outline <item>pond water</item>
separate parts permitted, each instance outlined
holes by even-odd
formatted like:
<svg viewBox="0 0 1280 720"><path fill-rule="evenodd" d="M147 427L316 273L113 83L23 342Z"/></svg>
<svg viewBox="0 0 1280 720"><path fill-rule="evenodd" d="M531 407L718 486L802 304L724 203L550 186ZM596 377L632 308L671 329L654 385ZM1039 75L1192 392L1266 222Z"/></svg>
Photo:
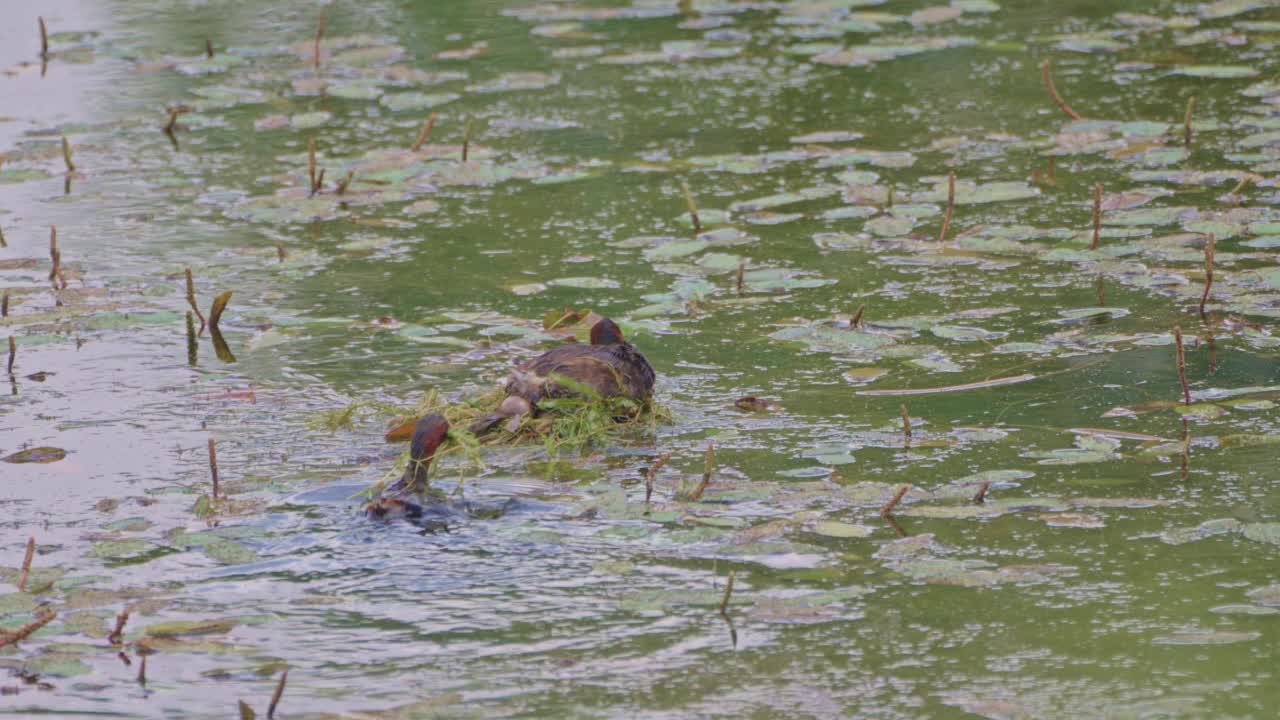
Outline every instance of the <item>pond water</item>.
<svg viewBox="0 0 1280 720"><path fill-rule="evenodd" d="M227 717L243 703L262 717L286 667L277 717L1268 717L1280 700L1275 671L1280 630L1280 335L1280 192L1280 7L1266 0L1106 3L655 0L313 3L58 2L0 6L0 288L8 297L0 332L14 348L0 403L0 714ZM457 404L493 388L512 363L564 341L544 320L587 309L615 318L660 373L656 399L674 418L577 452L501 443L447 456L433 475L438 488L508 505L500 518L455 518L447 531L364 519L361 492L393 471L404 447L383 443L387 424L430 392ZM219 339L187 328L186 268L201 312L230 290ZM713 443L715 472L700 499L687 500ZM209 439L215 440L221 497L211 502ZM42 64L36 14L45 13L49 50ZM734 405L744 395L769 401L759 413ZM56 225L59 271L51 276L50 227ZM26 581L19 580L29 537L36 546ZM1185 395L1173 329L1185 348Z"/></svg>

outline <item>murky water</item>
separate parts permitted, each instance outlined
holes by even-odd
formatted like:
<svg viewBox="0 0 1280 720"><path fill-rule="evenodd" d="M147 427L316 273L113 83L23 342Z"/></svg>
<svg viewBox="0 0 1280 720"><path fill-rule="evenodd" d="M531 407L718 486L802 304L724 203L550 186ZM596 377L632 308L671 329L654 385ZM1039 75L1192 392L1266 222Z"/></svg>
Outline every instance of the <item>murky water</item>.
<svg viewBox="0 0 1280 720"><path fill-rule="evenodd" d="M54 610L53 621L0 651L0 712L226 718L242 700L264 715L281 670L290 669L277 717L1269 717L1274 708L1280 542L1277 236L1280 12L1270 2L1138 3L1117 14L1096 3L650 2L370 2L329 6L315 69L317 5L118 2L0 6L0 279L17 353L0 402L0 457L43 446L67 451L56 463L0 463L0 627L9 633ZM511 506L500 519L454 519L447 532L362 519L357 494L392 468L401 449L381 442L392 404L411 406L430 388L459 401L491 388L513 361L556 345L541 318L568 308L615 316L660 372L658 396L677 420L547 468L543 447L485 448L482 471L456 455L435 473L437 486ZM188 348L183 270L192 268L200 307L233 290L219 354L207 332ZM676 499L701 477L707 443L715 443L716 476L699 502ZM207 440L215 438L224 500L210 516ZM49 226L56 226L65 289L50 290ZM1185 333L1188 406L1175 368L1174 325ZM1216 238L1213 288L1201 315L1207 234ZM1063 101L1086 119L1072 122L1041 84L1045 58ZM662 454L672 453L646 506L644 475ZM1103 190L1099 248L1091 251L1094 183ZM38 547L23 592L16 587L28 537ZM696 198L704 233L692 231L681 181ZM50 27L50 58L40 65L37 13ZM775 404L760 414L734 407L747 394ZM308 142L325 177L309 193ZM902 485L911 487L888 521L878 513ZM409 151L430 113L439 115L421 150ZM957 201L943 240L950 172ZM348 407L352 422L335 431L325 421ZM108 637L128 609L119 643Z"/></svg>

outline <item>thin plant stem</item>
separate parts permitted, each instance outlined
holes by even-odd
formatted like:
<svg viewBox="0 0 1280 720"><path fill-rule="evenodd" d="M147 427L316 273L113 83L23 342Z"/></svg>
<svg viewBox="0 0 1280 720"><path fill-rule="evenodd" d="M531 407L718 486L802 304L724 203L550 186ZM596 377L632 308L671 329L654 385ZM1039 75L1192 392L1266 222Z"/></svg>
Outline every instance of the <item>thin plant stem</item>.
<svg viewBox="0 0 1280 720"><path fill-rule="evenodd" d="M1042 80L1047 90L1054 102L1062 111L1075 120L1081 120L1082 116L1069 106L1058 92L1054 84L1052 76L1051 63L1050 59L1045 59L1041 65Z"/></svg>
<svg viewBox="0 0 1280 720"><path fill-rule="evenodd" d="M1099 247L1102 212L1102 192L1100 183L1095 183L1094 189L1092 221L1093 228L1092 233L1092 237L1089 249L1095 251Z"/></svg>
<svg viewBox="0 0 1280 720"><path fill-rule="evenodd" d="M411 148L411 152L417 152L426 142L438 118L438 114L432 111L426 120L420 132Z"/></svg>
<svg viewBox="0 0 1280 720"><path fill-rule="evenodd" d="M1191 95L1188 99L1184 115L1183 132L1184 147L1190 148L1192 141L1192 118L1196 103L1196 97Z"/></svg>
<svg viewBox="0 0 1280 720"><path fill-rule="evenodd" d="M1175 343L1175 356L1176 366L1183 393L1184 405L1191 405L1191 399L1188 381L1186 376L1185 353L1182 330L1179 326L1175 326L1173 331Z"/></svg>
<svg viewBox="0 0 1280 720"><path fill-rule="evenodd" d="M945 242L947 237L953 215L955 202L955 181L956 177L954 171L948 175L948 193L946 209L938 241L941 243Z"/></svg>
<svg viewBox="0 0 1280 720"><path fill-rule="evenodd" d="M1205 317L1205 308L1210 295L1214 277L1215 243L1215 234L1209 233L1205 248L1205 285L1199 306L1199 313L1202 319Z"/></svg>
<svg viewBox="0 0 1280 720"><path fill-rule="evenodd" d="M890 500L880 509L879 513L882 517L891 515L894 507L900 502L910 489L909 485L903 483L897 490Z"/></svg>

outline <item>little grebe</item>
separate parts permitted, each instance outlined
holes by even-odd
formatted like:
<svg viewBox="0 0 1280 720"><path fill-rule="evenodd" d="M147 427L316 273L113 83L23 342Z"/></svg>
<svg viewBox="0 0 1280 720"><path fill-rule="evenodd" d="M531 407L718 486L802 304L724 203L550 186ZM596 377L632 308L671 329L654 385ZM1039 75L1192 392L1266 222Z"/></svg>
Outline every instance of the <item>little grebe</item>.
<svg viewBox="0 0 1280 720"><path fill-rule="evenodd" d="M591 327L590 344L572 344L559 347L517 365L507 379L504 388L506 396L496 413L477 420L470 428L473 433L482 434L507 419L507 430L514 431L525 416L534 413L538 402L544 399L581 396L580 388L585 388L603 398L624 397L643 402L651 397L655 380L655 372L643 354L625 340L619 327L611 319L603 318ZM572 382L563 384L556 381L561 378Z"/></svg>
<svg viewBox="0 0 1280 720"><path fill-rule="evenodd" d="M414 500L426 497L428 490L428 474L430 465L439 447L446 437L450 426L446 419L438 413L431 413L418 420L414 428L411 444L410 461L402 478L391 487L387 496L377 498L366 505L365 511L368 516L380 519L398 517L413 519L419 518L423 512L423 506Z"/></svg>

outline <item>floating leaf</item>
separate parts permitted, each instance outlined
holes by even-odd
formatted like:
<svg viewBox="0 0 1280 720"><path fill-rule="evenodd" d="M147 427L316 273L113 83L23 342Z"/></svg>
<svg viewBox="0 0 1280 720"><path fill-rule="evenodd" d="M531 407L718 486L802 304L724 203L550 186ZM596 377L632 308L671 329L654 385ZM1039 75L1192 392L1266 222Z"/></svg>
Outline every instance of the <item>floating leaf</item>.
<svg viewBox="0 0 1280 720"><path fill-rule="evenodd" d="M1233 79L1255 77L1260 73L1255 69L1245 66L1219 65L1184 65L1173 70L1171 74L1202 78Z"/></svg>
<svg viewBox="0 0 1280 720"><path fill-rule="evenodd" d="M36 463L46 464L60 461L66 457L66 451L55 447L44 446L31 448L13 453L0 459L0 461L17 464Z"/></svg>
<svg viewBox="0 0 1280 720"><path fill-rule="evenodd" d="M1189 630L1177 632L1171 635L1155 638L1152 642L1158 645L1215 645L1232 644L1251 641L1260 638L1262 633L1254 631L1200 631Z"/></svg>
<svg viewBox="0 0 1280 720"><path fill-rule="evenodd" d="M1243 525L1242 532L1245 537L1251 540L1262 542L1274 545L1280 545L1280 522L1273 522L1269 523L1251 523Z"/></svg>
<svg viewBox="0 0 1280 720"><path fill-rule="evenodd" d="M616 288L620 287L619 283L609 279L590 277L566 277L548 281L548 285L559 287L563 287L583 289L595 289Z"/></svg>
<svg viewBox="0 0 1280 720"><path fill-rule="evenodd" d="M419 111L444 105L462 97L455 93L437 93L433 94L417 92L406 92L408 93L387 94L382 96L378 102L394 112L413 111Z"/></svg>

